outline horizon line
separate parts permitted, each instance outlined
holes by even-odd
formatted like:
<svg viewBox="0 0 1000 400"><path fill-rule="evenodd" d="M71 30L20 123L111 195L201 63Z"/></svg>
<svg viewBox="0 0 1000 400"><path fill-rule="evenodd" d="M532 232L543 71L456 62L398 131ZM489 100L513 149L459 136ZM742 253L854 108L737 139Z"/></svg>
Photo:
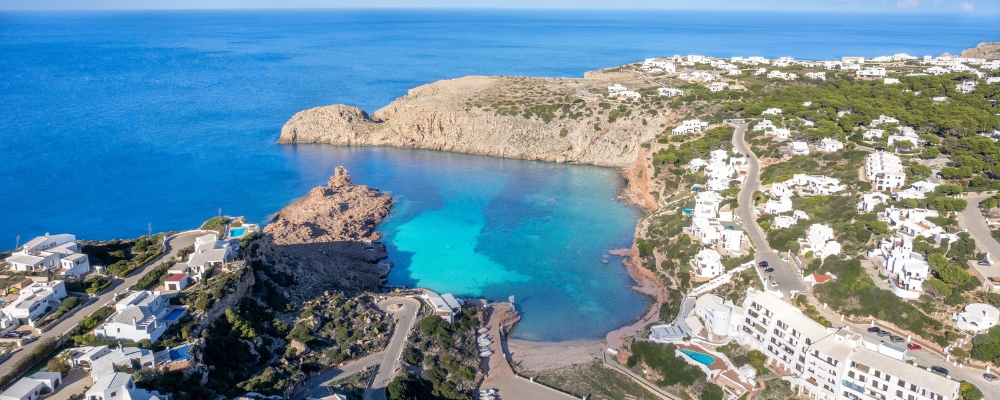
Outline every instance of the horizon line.
<svg viewBox="0 0 1000 400"><path fill-rule="evenodd" d="M362 7L340 6L324 6L322 7L230 7L208 8L54 8L50 9L42 8L0 8L0 12L90 12L113 11L270 11L363 10L376 10L380 11L391 10L438 10L473 11L477 10L490 11L645 11L658 11L751 12L798 13L857 13L880 14L938 14L942 13L971 15L994 14L1000 14L1000 10L988 11L982 11L902 9L863 10L859 9L778 9L756 8L695 8L673 7L646 7L624 8L602 7L468 7L434 6L400 7L387 6L383 7L373 6Z"/></svg>

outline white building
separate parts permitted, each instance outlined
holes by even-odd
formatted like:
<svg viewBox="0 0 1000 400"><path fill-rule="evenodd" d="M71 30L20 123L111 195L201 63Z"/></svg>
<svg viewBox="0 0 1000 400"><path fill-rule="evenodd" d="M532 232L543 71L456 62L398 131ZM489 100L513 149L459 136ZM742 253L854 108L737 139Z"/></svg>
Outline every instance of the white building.
<svg viewBox="0 0 1000 400"><path fill-rule="evenodd" d="M791 130L784 128L774 128L766 132L764 136L770 136L774 137L780 141L785 141L789 139L791 135Z"/></svg>
<svg viewBox="0 0 1000 400"><path fill-rule="evenodd" d="M772 229L781 229L788 228L795 225L801 220L808 220L809 218L807 214L800 210L794 210L791 216L781 215L776 216L771 226Z"/></svg>
<svg viewBox="0 0 1000 400"><path fill-rule="evenodd" d="M783 111L779 108L769 108L767 109L760 114L762 115L781 115Z"/></svg>
<svg viewBox="0 0 1000 400"><path fill-rule="evenodd" d="M802 314L799 309L772 294L749 289L743 304L746 313L740 327L740 341L745 345L763 352L771 363L779 366L791 374L782 379L788 380L801 397L819 400L857 399L959 400L960 383L921 368L905 363L907 349L885 342L873 344L848 328L828 329Z"/></svg>
<svg viewBox="0 0 1000 400"><path fill-rule="evenodd" d="M184 264L179 264L169 270L168 274L176 274L183 273L187 275L197 282L203 278L205 272L213 268L218 268L234 261L237 253L237 247L228 241L218 240L218 236L214 234L207 234L202 236L197 237L194 244L194 251L190 256L188 261Z"/></svg>
<svg viewBox="0 0 1000 400"><path fill-rule="evenodd" d="M693 314L701 319L705 323L701 325L709 333L717 337L738 336L740 327L744 318L745 310L741 307L731 302L729 302L717 295L709 293L701 296L696 299ZM689 321L688 326L693 325Z"/></svg>
<svg viewBox="0 0 1000 400"><path fill-rule="evenodd" d="M68 234L47 235L38 237L26 243L17 251L13 253L6 259L11 269L21 272L56 272L63 276L84 274L90 270L89 258L84 254L79 253L79 249L74 235Z"/></svg>
<svg viewBox="0 0 1000 400"><path fill-rule="evenodd" d="M773 129L777 128L776 127L770 119L763 119L762 121L754 125L753 130L754 131L761 131L761 130L765 131Z"/></svg>
<svg viewBox="0 0 1000 400"><path fill-rule="evenodd" d="M860 211L865 213L874 211L875 207L881 204L887 203L889 196L883 193L879 192L874 192L862 195L861 201L859 202L858 207Z"/></svg>
<svg viewBox="0 0 1000 400"><path fill-rule="evenodd" d="M157 291L140 291L131 293L116 304L116 312L105 323L95 330L95 335L99 337L110 337L122 340L129 340L138 341L146 339L156 342L167 326L163 318L166 314L168 301Z"/></svg>
<svg viewBox="0 0 1000 400"><path fill-rule="evenodd" d="M884 273L890 277L890 285L893 293L902 298L911 299L918 298L923 291L923 284L929 276L930 267L921 254L912 251L912 241L904 235L884 241L880 244L881 260Z"/></svg>
<svg viewBox="0 0 1000 400"><path fill-rule="evenodd" d="M0 394L0 400L36 400L42 396L43 392L50 393L56 390L62 383L62 378L61 373L55 372L39 372L27 377L20 379Z"/></svg>
<svg viewBox="0 0 1000 400"><path fill-rule="evenodd" d="M454 323L455 319L455 315L461 313L461 309L462 303L450 294L443 294L439 295L435 294L426 294L421 296L430 306L436 315L450 323Z"/></svg>
<svg viewBox="0 0 1000 400"><path fill-rule="evenodd" d="M869 140L877 139L881 139L885 134L885 130L881 129L869 129L862 134L864 139Z"/></svg>
<svg viewBox="0 0 1000 400"><path fill-rule="evenodd" d="M886 71L884 67L868 67L863 69L856 72L856 75L860 78L884 78L886 75Z"/></svg>
<svg viewBox="0 0 1000 400"><path fill-rule="evenodd" d="M896 118L883 115L880 115L880 117L871 121L870 127L876 127L882 124L898 124L899 120Z"/></svg>
<svg viewBox="0 0 1000 400"><path fill-rule="evenodd" d="M789 144L789 149L792 155L806 155L810 154L810 151L808 143L799 141L794 141Z"/></svg>
<svg viewBox="0 0 1000 400"><path fill-rule="evenodd" d="M807 78L826 81L826 73L822 72L808 72L804 74Z"/></svg>
<svg viewBox="0 0 1000 400"><path fill-rule="evenodd" d="M707 128L709 123L703 122L698 119L693 119L691 120L684 120L681 125L673 129L672 133L676 135L681 134L686 134L691 133L700 132Z"/></svg>
<svg viewBox="0 0 1000 400"><path fill-rule="evenodd" d="M806 232L806 237L798 240L801 254L812 252L815 258L824 259L831 255L839 255L841 251L841 245L835 241L835 236L833 230L829 225L823 224L812 224Z"/></svg>
<svg viewBox="0 0 1000 400"><path fill-rule="evenodd" d="M620 84L616 84L618 83L612 85L607 88L608 89L609 97L614 97L619 93L626 91L628 91L628 88Z"/></svg>
<svg viewBox="0 0 1000 400"><path fill-rule="evenodd" d="M897 134L888 135L887 142L887 146L896 146L905 149L911 148L921 142L919 136L912 127L899 127ZM906 141L910 142L912 146L901 146L895 143L899 141Z"/></svg>
<svg viewBox="0 0 1000 400"><path fill-rule="evenodd" d="M900 82L901 81L897 78L884 78L883 83L886 84L899 84Z"/></svg>
<svg viewBox="0 0 1000 400"><path fill-rule="evenodd" d="M805 195L828 195L842 191L847 187L841 185L839 179L820 175L794 174L791 178L783 183L790 188L800 188L799 193Z"/></svg>
<svg viewBox="0 0 1000 400"><path fill-rule="evenodd" d="M667 97L680 96L684 95L684 91L676 88L668 87L658 88L658 92L659 96L663 97Z"/></svg>
<svg viewBox="0 0 1000 400"><path fill-rule="evenodd" d="M156 365L156 357L152 351L135 347L121 347L110 349L105 346L100 346L88 349L82 356L73 360L78 366L90 369L90 374L93 381L97 381L111 375L115 374L117 369L124 367L154 368ZM85 365L83 358L95 353L98 356ZM73 351L73 355L80 351Z"/></svg>
<svg viewBox="0 0 1000 400"><path fill-rule="evenodd" d="M725 269L721 262L721 255L715 250L711 248L702 248L690 262L693 268L695 275L702 278L712 278L721 275L725 270Z"/></svg>
<svg viewBox="0 0 1000 400"><path fill-rule="evenodd" d="M714 82L707 86L709 87L710 92L719 92L728 89L730 85L728 83L722 82Z"/></svg>
<svg viewBox="0 0 1000 400"><path fill-rule="evenodd" d="M1000 318L1000 310L993 306L982 303L974 303L965 306L962 312L954 313L953 320L956 321L956 328L978 334L986 331L995 326Z"/></svg>
<svg viewBox="0 0 1000 400"><path fill-rule="evenodd" d="M718 193L714 191L701 191L695 197L695 206L692 213L693 217L713 218L717 218L720 205L724 198Z"/></svg>
<svg viewBox="0 0 1000 400"><path fill-rule="evenodd" d="M973 93L978 82L972 81L965 81L956 85L956 90L961 93L968 94Z"/></svg>
<svg viewBox="0 0 1000 400"><path fill-rule="evenodd" d="M781 197L776 199L774 198L768 200L763 207L763 212L771 214L779 214L787 212L792 211L793 205L790 197Z"/></svg>
<svg viewBox="0 0 1000 400"><path fill-rule="evenodd" d="M924 181L914 182L910 187L903 191L893 193L896 200L905 199L924 199L928 193L933 193L939 184L928 182L930 181Z"/></svg>
<svg viewBox="0 0 1000 400"><path fill-rule="evenodd" d="M900 158L893 154L882 151L877 151L867 156L865 167L866 173L866 177L877 191L884 191L902 187L906 178Z"/></svg>
<svg viewBox="0 0 1000 400"><path fill-rule="evenodd" d="M34 282L20 290L17 299L12 301L3 308L0 317L0 327L6 328L15 325L26 323L32 326L44 316L60 307L63 299L67 297L64 281L50 281L48 282Z"/></svg>
<svg viewBox="0 0 1000 400"><path fill-rule="evenodd" d="M162 395L157 392L152 392L135 387L132 374L117 372L112 375L107 376L95 381L92 387L86 391L85 400L167 400L168 396Z"/></svg>
<svg viewBox="0 0 1000 400"><path fill-rule="evenodd" d="M829 138L825 138L820 141L819 149L824 152L834 152L842 150L844 148L844 144L836 139Z"/></svg>

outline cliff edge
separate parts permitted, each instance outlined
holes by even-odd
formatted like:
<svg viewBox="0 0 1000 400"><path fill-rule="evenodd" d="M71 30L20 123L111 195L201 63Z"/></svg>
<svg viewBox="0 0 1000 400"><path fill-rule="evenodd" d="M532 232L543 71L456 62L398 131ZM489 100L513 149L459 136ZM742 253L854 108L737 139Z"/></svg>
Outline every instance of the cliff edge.
<svg viewBox="0 0 1000 400"><path fill-rule="evenodd" d="M622 81L621 77L555 80L538 78L473 76L436 82L411 89L407 94L370 115L355 107L340 105L318 107L297 113L283 126L278 143L325 143L339 145L417 148L521 159L579 163L616 167L631 166L636 160L640 144L652 139L678 120L673 114L639 107L637 102L605 99L595 94L605 91L608 84Z"/></svg>

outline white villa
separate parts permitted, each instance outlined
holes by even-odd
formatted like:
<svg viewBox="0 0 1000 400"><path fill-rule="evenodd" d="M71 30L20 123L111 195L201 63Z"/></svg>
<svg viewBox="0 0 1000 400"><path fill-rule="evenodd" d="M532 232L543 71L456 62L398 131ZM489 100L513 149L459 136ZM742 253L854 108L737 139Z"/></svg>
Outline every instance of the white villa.
<svg viewBox="0 0 1000 400"><path fill-rule="evenodd" d="M784 141L789 139L791 135L791 130L784 128L774 128L765 132L765 136L772 136L781 141Z"/></svg>
<svg viewBox="0 0 1000 400"><path fill-rule="evenodd" d="M870 126L874 128L882 124L898 124L899 120L896 118L883 115L880 115L880 117L871 121Z"/></svg>
<svg viewBox="0 0 1000 400"><path fill-rule="evenodd" d="M878 191L884 191L902 187L906 178L900 158L893 154L882 151L878 151L867 156L865 167L867 179L872 182L874 188Z"/></svg>
<svg viewBox="0 0 1000 400"><path fill-rule="evenodd" d="M866 131L862 134L864 139L868 140L879 139L883 137L886 131L882 129L874 129L874 128Z"/></svg>
<svg viewBox="0 0 1000 400"><path fill-rule="evenodd" d="M856 72L856 75L860 78L884 78L886 75L886 71L884 67L868 67L863 69Z"/></svg>
<svg viewBox="0 0 1000 400"><path fill-rule="evenodd" d="M826 73L822 72L808 72L804 74L807 78L821 80L826 80Z"/></svg>
<svg viewBox="0 0 1000 400"><path fill-rule="evenodd" d="M680 96L684 95L684 91L676 88L668 87L664 87L662 88L658 88L658 95L662 97L667 97Z"/></svg>
<svg viewBox="0 0 1000 400"><path fill-rule="evenodd" d="M833 230L829 225L823 224L813 224L808 229L806 233L806 237L798 240L801 255L812 251L814 258L824 259L831 255L839 255L841 251L841 245L835 241L835 236Z"/></svg>
<svg viewBox="0 0 1000 400"><path fill-rule="evenodd" d="M918 298L923 290L923 284L929 276L930 267L921 254L912 251L912 240L904 236L898 236L882 242L879 247L877 255L882 264L883 272L890 277L889 281L893 293L902 298L911 299Z"/></svg>
<svg viewBox="0 0 1000 400"><path fill-rule="evenodd" d="M27 377L20 379L0 394L0 400L37 400L46 393L51 393L63 383L61 373L55 372L39 372Z"/></svg>
<svg viewBox="0 0 1000 400"><path fill-rule="evenodd" d="M893 195L896 200L907 199L924 199L928 193L933 193L939 184L932 183L925 180L925 181L914 182L911 187L899 192L894 192Z"/></svg>
<svg viewBox="0 0 1000 400"><path fill-rule="evenodd" d="M142 389L136 388L132 374L127 373L117 372L95 381L92 387L87 390L85 396L85 400L167 400L168 396L163 395L157 392L152 392Z"/></svg>
<svg viewBox="0 0 1000 400"><path fill-rule="evenodd" d="M217 234L207 234L196 238L194 245L194 251L190 256L186 263L176 265L167 272L171 275L184 274L188 276L196 282L201 280L205 272L212 268L217 268L234 261L239 247L234 245L230 241L218 240Z"/></svg>
<svg viewBox="0 0 1000 400"><path fill-rule="evenodd" d="M6 328L24 323L34 326L34 323L44 316L60 307L62 299L67 297L64 281L50 281L48 282L34 282L20 290L17 299L12 301L2 309L0 319L0 327Z"/></svg>
<svg viewBox="0 0 1000 400"><path fill-rule="evenodd" d="M753 130L754 131L759 131L763 130L765 131L776 128L776 127L770 119L764 119L758 123L754 125Z"/></svg>
<svg viewBox="0 0 1000 400"><path fill-rule="evenodd" d="M791 216L781 215L776 216L771 226L772 229L779 229L788 228L795 225L801 220L807 220L809 219L808 215L804 212L800 210L794 210Z"/></svg>
<svg viewBox="0 0 1000 400"><path fill-rule="evenodd" d="M739 328L739 340L742 344L763 352L771 363L779 366L790 374L784 377L802 397L818 400L883 398L919 400L958 400L960 387L958 382L905 362L907 349L887 342L873 343L848 328L828 329L806 316L795 306L770 293L748 289L748 295L742 305L746 313Z"/></svg>
<svg viewBox="0 0 1000 400"><path fill-rule="evenodd" d="M799 141L792 141L788 147L792 155L809 155L810 151L808 143Z"/></svg>
<svg viewBox="0 0 1000 400"><path fill-rule="evenodd" d="M774 198L768 200L765 204L763 208L763 212L771 214L779 214L787 212L792 211L793 205L790 197L780 197L776 199Z"/></svg>
<svg viewBox="0 0 1000 400"><path fill-rule="evenodd" d="M622 92L630 90L628 88L620 84L617 83L612 85L607 88L609 95L609 97L613 97Z"/></svg>
<svg viewBox="0 0 1000 400"><path fill-rule="evenodd" d="M769 108L767 109L760 114L762 115L781 115L783 111L779 108Z"/></svg>
<svg viewBox="0 0 1000 400"><path fill-rule="evenodd" d="M729 83L721 82L714 82L707 86L709 87L710 92L721 92L719 91L725 90L729 88Z"/></svg>
<svg viewBox="0 0 1000 400"><path fill-rule="evenodd" d="M702 278L712 278L721 275L725 270L721 262L721 255L715 250L711 248L703 248L692 258L691 263L695 275Z"/></svg>
<svg viewBox="0 0 1000 400"><path fill-rule="evenodd" d="M884 78L883 83L886 84L899 84L900 82L901 81L897 78Z"/></svg>
<svg viewBox="0 0 1000 400"><path fill-rule="evenodd" d="M95 335L99 337L111 337L121 340L129 340L138 341L146 339L156 342L166 329L167 325L162 319L166 314L168 301L157 291L138 291L130 294L116 304L116 312L102 325L95 330Z"/></svg>
<svg viewBox="0 0 1000 400"><path fill-rule="evenodd" d="M986 331L995 326L1000 318L1000 310L993 306L982 303L973 303L964 307L962 312L953 313L953 320L956 321L956 328L978 334Z"/></svg>
<svg viewBox="0 0 1000 400"><path fill-rule="evenodd" d="M973 81L965 81L956 85L956 91L965 94L969 94L974 92L977 82Z"/></svg>
<svg viewBox="0 0 1000 400"><path fill-rule="evenodd" d="M708 127L708 123L701 121L698 119L693 119L691 120L684 120L681 125L673 129L672 133L676 135L681 134L693 133L702 131Z"/></svg>
<svg viewBox="0 0 1000 400"><path fill-rule="evenodd" d="M828 195L842 191L847 187L841 185L839 179L820 175L794 174L792 178L783 183L789 188L805 186L805 188L798 190L801 195Z"/></svg>
<svg viewBox="0 0 1000 400"><path fill-rule="evenodd" d="M11 254L6 260L12 270L22 272L57 272L61 275L77 275L89 272L90 268L89 258L84 254L79 253L79 249L74 235L68 234L51 235L47 234L44 236L38 237L26 243L17 251Z"/></svg>
<svg viewBox="0 0 1000 400"><path fill-rule="evenodd" d="M915 146L921 142L921 140L913 128L909 127L899 127L899 133L889 135L887 139L887 145L892 146L896 144L897 141L908 141ZM896 145L898 148L903 146Z"/></svg>
<svg viewBox="0 0 1000 400"><path fill-rule="evenodd" d="M826 152L834 152L842 150L845 144L835 139L829 138L825 138L820 141L820 145L818 147L821 151Z"/></svg>
<svg viewBox="0 0 1000 400"><path fill-rule="evenodd" d="M858 205L859 210L862 212L870 212L874 211L875 207L881 204L887 203L889 196L883 193L879 192L874 192L862 195L862 198Z"/></svg>

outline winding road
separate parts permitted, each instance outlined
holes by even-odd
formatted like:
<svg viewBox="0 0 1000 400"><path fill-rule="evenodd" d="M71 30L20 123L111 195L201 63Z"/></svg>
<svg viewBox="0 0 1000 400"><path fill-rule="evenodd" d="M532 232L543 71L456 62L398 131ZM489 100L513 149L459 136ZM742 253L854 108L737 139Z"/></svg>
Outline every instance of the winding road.
<svg viewBox="0 0 1000 400"><path fill-rule="evenodd" d="M738 196L738 202L737 215L755 247L755 262L767 261L769 266L775 270L770 274L778 284L768 289L776 289L784 292L797 291L801 292L805 288L800 279L798 268L789 262L781 259L778 252L770 248L764 233L756 220L756 214L754 210L753 194L758 190L759 186L760 161L745 143L745 134L749 124L745 123L737 126L733 138L733 145L748 158L748 167L747 175Z"/></svg>
<svg viewBox="0 0 1000 400"><path fill-rule="evenodd" d="M992 237L991 230L986 223L986 218L982 213L979 207L979 203L993 195L986 193L970 193L963 197L968 203L967 207L959 214L957 219L960 227L967 229L971 236L974 240L978 249L983 252L988 252L993 265L989 266L981 266L973 264L976 269L983 277L988 278L992 276L1000 276L1000 266L996 257L1000 256L1000 244Z"/></svg>
<svg viewBox="0 0 1000 400"><path fill-rule="evenodd" d="M416 320L416 316L420 309L420 302L416 299L404 297L391 297L378 303L378 307L396 319L396 325L389 343L384 351L374 378L365 392L364 400L385 400L387 387L395 375L396 367L408 337L409 332ZM399 305L398 309L389 310L392 305Z"/></svg>
<svg viewBox="0 0 1000 400"><path fill-rule="evenodd" d="M83 318L90 315L106 304L113 302L115 294L127 289L141 279L149 269L163 262L173 259L181 249L193 245L196 237L206 234L201 231L193 231L178 234L168 240L165 245L164 254L151 261L131 275L123 279L114 279L110 288L88 305L75 311L71 316L60 322L42 334L34 341L25 345L4 362L0 363L0 376L10 371L11 366L28 354L45 338L56 338L75 328Z"/></svg>

